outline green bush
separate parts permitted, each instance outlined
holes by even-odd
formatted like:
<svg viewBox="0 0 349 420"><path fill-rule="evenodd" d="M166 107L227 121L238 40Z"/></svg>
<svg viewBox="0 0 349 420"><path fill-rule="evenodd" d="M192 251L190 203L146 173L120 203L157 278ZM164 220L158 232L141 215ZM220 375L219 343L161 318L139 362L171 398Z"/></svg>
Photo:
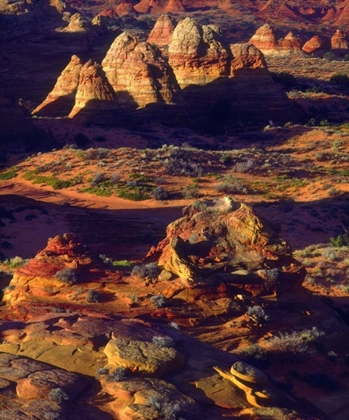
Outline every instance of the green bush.
<svg viewBox="0 0 349 420"><path fill-rule="evenodd" d="M349 232L348 234L347 232L342 235L340 235L336 237L331 237L330 240L330 245L333 247L339 248L341 247L345 247L349 246Z"/></svg>
<svg viewBox="0 0 349 420"><path fill-rule="evenodd" d="M13 168L12 168L7 171L1 172L0 175L0 180L8 180L13 178L17 176L17 173L15 169Z"/></svg>
<svg viewBox="0 0 349 420"><path fill-rule="evenodd" d="M345 86L349 86L349 78L346 74L339 73L332 75L332 77L330 79L331 82L336 84L337 85Z"/></svg>

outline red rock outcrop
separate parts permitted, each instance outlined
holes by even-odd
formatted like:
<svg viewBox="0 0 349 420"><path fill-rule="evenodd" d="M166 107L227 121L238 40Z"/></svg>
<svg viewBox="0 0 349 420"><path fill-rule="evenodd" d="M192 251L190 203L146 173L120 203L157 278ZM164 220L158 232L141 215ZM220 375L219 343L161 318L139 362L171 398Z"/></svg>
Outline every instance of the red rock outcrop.
<svg viewBox="0 0 349 420"><path fill-rule="evenodd" d="M349 47L348 41L347 41L345 33L342 31L343 30L337 29L335 33L331 39L331 49L348 49Z"/></svg>
<svg viewBox="0 0 349 420"><path fill-rule="evenodd" d="M163 15L158 18L154 27L150 33L147 42L157 45L159 47L170 44L172 40L173 33L176 25L176 22L168 15Z"/></svg>
<svg viewBox="0 0 349 420"><path fill-rule="evenodd" d="M301 40L290 31L283 39L277 40L273 30L268 23L261 26L252 37L249 42L262 51L266 55L287 55L301 52Z"/></svg>
<svg viewBox="0 0 349 420"><path fill-rule="evenodd" d="M323 39L320 37L321 36L315 35L303 45L302 50L307 53L312 53L322 49L324 47L325 43Z"/></svg>
<svg viewBox="0 0 349 420"><path fill-rule="evenodd" d="M172 104L181 102L181 94L171 69L167 63L162 57L160 52L156 47L145 42L139 43L135 36L125 31L124 33L117 37L104 58L102 65L109 82L117 95L118 100L121 106L139 107L143 107L151 103L161 103Z"/></svg>
<svg viewBox="0 0 349 420"><path fill-rule="evenodd" d="M263 6L261 10L256 13L256 16L261 17L266 19L275 18L280 18L278 19L286 18L294 20L300 20L298 14L293 11L292 5L288 5L284 0L268 0L268 2Z"/></svg>
<svg viewBox="0 0 349 420"><path fill-rule="evenodd" d="M186 10L181 0L169 0L169 2L165 5L164 10L165 12L178 13L182 13L186 11Z"/></svg>
<svg viewBox="0 0 349 420"><path fill-rule="evenodd" d="M251 76L252 74L257 75L269 75L268 67L262 52L254 46L250 44L230 44L230 50L232 55L232 59L230 65L230 76L234 77L235 76L247 75Z"/></svg>
<svg viewBox="0 0 349 420"><path fill-rule="evenodd" d="M344 28L348 26L349 22L349 1L347 0L344 2L344 6L341 12L339 18L333 23L337 26L340 26Z"/></svg>
<svg viewBox="0 0 349 420"><path fill-rule="evenodd" d="M43 115L59 115L66 116L73 107L76 92L78 87L81 69L83 65L80 58L73 54L71 60L62 72L57 81L53 89L41 104L33 110L32 114L34 115L38 114Z"/></svg>
<svg viewBox="0 0 349 420"><path fill-rule="evenodd" d="M208 25L204 25L200 28L196 21L188 17L178 23L174 31L171 44L169 46L169 63L173 70L179 84L182 89L190 85L206 85L222 76L228 76L227 66L229 54L227 50L220 41L217 33Z"/></svg>
<svg viewBox="0 0 349 420"><path fill-rule="evenodd" d="M134 6L134 8L137 12L142 13L152 13L156 14L164 12L164 8L160 0L142 0Z"/></svg>
<svg viewBox="0 0 349 420"><path fill-rule="evenodd" d="M131 0L123 0L115 9L116 12L118 16L123 16L131 14L135 14L137 13L133 6L133 4Z"/></svg>
<svg viewBox="0 0 349 420"><path fill-rule="evenodd" d="M103 110L114 109L117 107L113 90L109 84L101 67L98 63L89 60L81 69L80 74L78 87L75 98L75 104L69 115L69 119L74 117L83 110L85 112L94 112Z"/></svg>
<svg viewBox="0 0 349 420"><path fill-rule="evenodd" d="M290 291L299 289L305 277L305 269L293 258L289 245L261 220L257 216L250 208L243 204L237 203L228 197L215 201L203 201L187 207L183 211L184 217L173 222L167 227L167 237L150 252L149 256L157 256L159 265L181 279L184 285L189 286L214 284L218 281L230 282L245 290L249 290L254 294Z"/></svg>

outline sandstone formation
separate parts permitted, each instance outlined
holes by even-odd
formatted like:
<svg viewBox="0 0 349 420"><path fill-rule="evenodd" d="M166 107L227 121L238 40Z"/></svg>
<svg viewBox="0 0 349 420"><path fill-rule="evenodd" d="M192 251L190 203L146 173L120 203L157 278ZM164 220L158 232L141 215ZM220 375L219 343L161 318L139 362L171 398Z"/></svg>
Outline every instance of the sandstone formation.
<svg viewBox="0 0 349 420"><path fill-rule="evenodd" d="M82 63L79 57L73 55L70 61L59 77L52 91L48 95L46 99L36 108L33 110L32 114L49 115L67 115L73 106L76 92L78 87Z"/></svg>
<svg viewBox="0 0 349 420"><path fill-rule="evenodd" d="M266 55L287 55L301 52L301 43L300 39L291 32L287 34L284 38L277 40L273 30L268 23L261 26L252 37L249 42L262 51Z"/></svg>
<svg viewBox="0 0 349 420"><path fill-rule="evenodd" d="M349 4L348 0L347 0L344 2L344 6L338 18L335 22L335 25L338 26L343 27L343 29L347 27L349 23Z"/></svg>
<svg viewBox="0 0 349 420"><path fill-rule="evenodd" d="M214 80L227 75L228 50L222 44L217 33L209 25L203 25L202 28L192 19L188 17L178 23L174 31L171 44L169 46L169 63L173 70L179 84L182 89L190 85L206 85Z"/></svg>
<svg viewBox="0 0 349 420"><path fill-rule="evenodd" d="M155 13L155 14L164 12L164 9L162 4L160 0L142 0L134 6L134 8L137 12L142 13Z"/></svg>
<svg viewBox="0 0 349 420"><path fill-rule="evenodd" d="M269 19L272 17L277 18L288 18L294 20L298 20L299 18L296 13L292 9L292 4L291 8L287 1L281 0L268 0L266 4L261 8L261 10L256 13L257 16L262 18Z"/></svg>
<svg viewBox="0 0 349 420"><path fill-rule="evenodd" d="M175 13L182 13L186 11L185 7L183 5L182 0L169 0L169 2L165 5L164 10L167 14L168 12Z"/></svg>
<svg viewBox="0 0 349 420"><path fill-rule="evenodd" d="M159 47L163 47L164 45L168 45L171 43L173 34L176 24L174 20L168 15L161 15L157 20L155 25L149 35L147 42L154 44Z"/></svg>
<svg viewBox="0 0 349 420"><path fill-rule="evenodd" d="M199 202L184 209L184 216L168 226L167 235L149 255L158 255L158 264L181 279L185 285L192 286L198 284L212 284L220 280L236 284L245 289L247 288L257 294L264 292L279 292L298 289L305 278L305 269L293 258L289 245L284 241L253 213L246 205L237 203L228 197L216 201ZM275 273L277 278L274 282L270 277L271 273Z"/></svg>
<svg viewBox="0 0 349 420"><path fill-rule="evenodd" d="M122 16L136 13L136 11L133 6L133 4L131 0L122 0L120 4L115 8L115 10L118 16Z"/></svg>
<svg viewBox="0 0 349 420"><path fill-rule="evenodd" d="M132 33L124 32L113 42L102 63L103 69L107 77L117 96L120 105L128 107L143 107L151 103L162 103L171 104L181 102L181 94L171 69L167 63L162 57L160 52L156 47L145 42L139 43L136 37Z"/></svg>
<svg viewBox="0 0 349 420"><path fill-rule="evenodd" d="M116 108L114 92L106 79L101 66L97 63L90 60L81 68L78 87L75 97L75 104L69 115L69 118L73 118L82 110L90 112L94 112L101 110L111 109Z"/></svg>
<svg viewBox="0 0 349 420"><path fill-rule="evenodd" d="M70 17L69 24L68 26L64 28L64 31L69 32L86 32L90 30L91 26L90 22L79 13L75 13Z"/></svg>
<svg viewBox="0 0 349 420"><path fill-rule="evenodd" d="M321 36L315 35L303 45L302 50L307 53L312 53L322 49L324 47L325 43L323 39L320 37Z"/></svg>
<svg viewBox="0 0 349 420"><path fill-rule="evenodd" d="M334 49L348 49L349 47L348 40L347 42L346 35L339 29L337 29L335 33L331 39L331 48Z"/></svg>
<svg viewBox="0 0 349 420"><path fill-rule="evenodd" d="M267 66L264 56L260 50L250 44L231 44L230 47L231 55L232 57L230 65L230 75L234 77L235 76L239 76L246 75L250 76L257 75L265 75L269 76L269 72Z"/></svg>

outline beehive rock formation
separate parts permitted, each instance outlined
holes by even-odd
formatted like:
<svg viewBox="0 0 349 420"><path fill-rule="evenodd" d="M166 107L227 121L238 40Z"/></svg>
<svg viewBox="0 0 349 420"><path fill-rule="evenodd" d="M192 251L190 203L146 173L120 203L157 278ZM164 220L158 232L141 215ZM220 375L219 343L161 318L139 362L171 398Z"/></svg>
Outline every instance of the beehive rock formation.
<svg viewBox="0 0 349 420"><path fill-rule="evenodd" d="M90 30L91 26L90 22L79 13L75 13L70 17L69 24L65 29L64 27L64 31L69 32L86 32Z"/></svg>
<svg viewBox="0 0 349 420"><path fill-rule="evenodd" d="M179 84L182 89L189 85L205 85L222 76L227 76L228 51L220 42L218 34L208 25L199 26L194 20L188 17L178 23L174 31L171 44L169 46L169 63L173 70Z"/></svg>
<svg viewBox="0 0 349 420"><path fill-rule="evenodd" d="M183 5L182 1L180 0L169 0L169 2L165 5L164 10L165 12L178 13L182 13L186 11L186 9Z"/></svg>
<svg viewBox="0 0 349 420"><path fill-rule="evenodd" d="M80 58L73 54L70 61L58 78L56 83L53 89L41 104L33 110L32 114L62 116L67 115L74 105L75 95L78 87L81 69L83 64Z"/></svg>
<svg viewBox="0 0 349 420"><path fill-rule="evenodd" d="M155 25L149 35L148 40L149 43L157 45L159 48L165 45L169 45L171 43L173 34L176 24L173 18L168 15L161 15L157 20Z"/></svg>
<svg viewBox="0 0 349 420"><path fill-rule="evenodd" d="M162 103L171 104L181 102L181 94L171 69L167 63L162 57L160 51L154 46L148 43L144 42L139 43L136 37L130 33L126 32L117 37L104 58L102 65L106 75L118 98L120 105L134 107L143 107L151 103Z"/></svg>
<svg viewBox="0 0 349 420"><path fill-rule="evenodd" d="M295 53L299 53L301 50L301 40L290 31L284 38L277 40L275 34L273 30L269 24L265 24L256 31L256 32L251 38L249 42L262 51L266 55L287 55Z"/></svg>
<svg viewBox="0 0 349 420"><path fill-rule="evenodd" d="M137 13L133 6L133 5L132 1L128 0L124 0L115 8L115 12L116 12L118 16L122 16L126 15L133 14Z"/></svg>
<svg viewBox="0 0 349 420"><path fill-rule="evenodd" d="M92 112L116 108L115 95L111 87L106 79L101 66L97 63L90 60L81 68L78 87L75 97L75 104L69 115L70 119L74 117L83 110L86 112Z"/></svg>
<svg viewBox="0 0 349 420"><path fill-rule="evenodd" d="M331 39L331 49L348 49L349 47L348 40L347 42L346 36L342 30L338 29L337 29L335 33Z"/></svg>

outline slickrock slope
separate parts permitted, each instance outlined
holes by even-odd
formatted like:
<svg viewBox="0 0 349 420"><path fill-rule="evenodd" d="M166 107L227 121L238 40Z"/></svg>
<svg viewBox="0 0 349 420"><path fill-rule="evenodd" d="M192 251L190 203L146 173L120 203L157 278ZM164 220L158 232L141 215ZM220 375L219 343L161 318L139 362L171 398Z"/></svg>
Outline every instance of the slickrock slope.
<svg viewBox="0 0 349 420"><path fill-rule="evenodd" d="M325 43L323 39L320 37L321 36L315 35L303 45L302 50L307 53L312 53L320 50L324 47Z"/></svg>
<svg viewBox="0 0 349 420"><path fill-rule="evenodd" d="M222 76L228 76L227 66L229 55L227 50L220 41L218 35L213 28L207 25L199 26L196 21L188 17L178 23L174 31L171 44L169 46L169 63L173 70L179 84L182 89L190 85L206 85Z"/></svg>
<svg viewBox="0 0 349 420"><path fill-rule="evenodd" d="M331 39L331 48L334 49L348 49L349 47L348 40L347 42L346 35L339 29L337 29L335 33Z"/></svg>
<svg viewBox="0 0 349 420"><path fill-rule="evenodd" d="M173 34L176 24L173 18L168 15L163 15L158 18L154 27L150 33L147 41L152 44L154 44L160 47L171 44Z"/></svg>
<svg viewBox="0 0 349 420"><path fill-rule="evenodd" d="M151 252L149 256L158 255L160 266L177 276L188 286L198 284L213 284L220 281L235 283L244 289L257 294L264 292L272 293L298 289L305 278L305 270L297 261L292 258L289 245L284 241L255 215L252 210L245 205L233 202L228 196L216 202L199 202L183 209L184 217L168 225L166 238ZM275 273L278 280L272 282L270 273Z"/></svg>
<svg viewBox="0 0 349 420"><path fill-rule="evenodd" d="M201 342L165 322L164 312L176 319L176 310L190 321L195 304L208 311L211 307L210 316L219 314L213 307L218 296L223 300L233 303L226 286L197 288L190 284L190 288L178 289L174 300L162 308L156 308L150 296L160 287L175 290L176 280L160 280L152 284L121 273L114 273L101 264L74 234L64 234L49 241L48 246L26 265L17 270L5 293L4 304L0 308L0 385L5 392L0 392L1 415L7 420L21 412L44 419L43 412L58 413L60 419L94 420L142 418L146 420L178 417L208 420L247 415L256 419L272 414L273 418L311 420L328 418L317 408L281 391L273 380L254 367L240 362L236 356ZM203 202L188 207L184 210L185 216L168 226L168 236L157 248L163 258L177 234L189 239L193 249L192 262L199 273L207 262L212 261L211 271L228 276L228 281L240 288L245 296L261 287L266 291L283 293L290 289L299 289L302 278L302 268L290 257L288 245L263 224L249 208L226 199L217 203ZM280 267L280 281L268 284L268 267ZM122 294L136 293L139 300L126 308ZM94 292L104 295L104 299L90 299ZM257 277L261 280L249 288L252 277ZM261 267L261 273L242 273ZM239 270L234 273L228 272L233 263ZM162 324L150 320L163 317ZM222 328L231 337L230 327ZM76 278L66 275L72 271L76 274ZM200 262L196 250L206 262ZM209 246L212 252L205 258ZM221 273L216 269L221 263ZM140 315L147 320L137 319Z"/></svg>
<svg viewBox="0 0 349 420"><path fill-rule="evenodd" d="M291 32L287 34L283 39L277 40L273 30L268 23L261 26L252 37L249 42L259 49L263 52L263 54L272 56L275 55L287 55L301 52L301 43L300 39Z"/></svg>
<svg viewBox="0 0 349 420"><path fill-rule="evenodd" d="M81 68L78 87L75 98L75 104L69 115L71 119L83 110L86 112L95 112L101 110L113 109L116 108L115 97L113 90L106 79L101 66L97 63L90 60Z"/></svg>
<svg viewBox="0 0 349 420"><path fill-rule="evenodd" d="M119 102L121 106L132 107L143 107L151 103L161 103L172 104L181 102L181 94L171 69L165 60L162 58L161 53L156 47L145 42L139 43L135 36L127 32L125 32L116 38L106 55L102 63L103 69L107 77L117 96Z"/></svg>
<svg viewBox="0 0 349 420"><path fill-rule="evenodd" d="M37 108L33 110L32 114L62 116L66 116L71 110L74 104L75 94L78 87L81 69L83 65L79 57L73 55L70 61L59 77L52 91L49 93L47 97Z"/></svg>

